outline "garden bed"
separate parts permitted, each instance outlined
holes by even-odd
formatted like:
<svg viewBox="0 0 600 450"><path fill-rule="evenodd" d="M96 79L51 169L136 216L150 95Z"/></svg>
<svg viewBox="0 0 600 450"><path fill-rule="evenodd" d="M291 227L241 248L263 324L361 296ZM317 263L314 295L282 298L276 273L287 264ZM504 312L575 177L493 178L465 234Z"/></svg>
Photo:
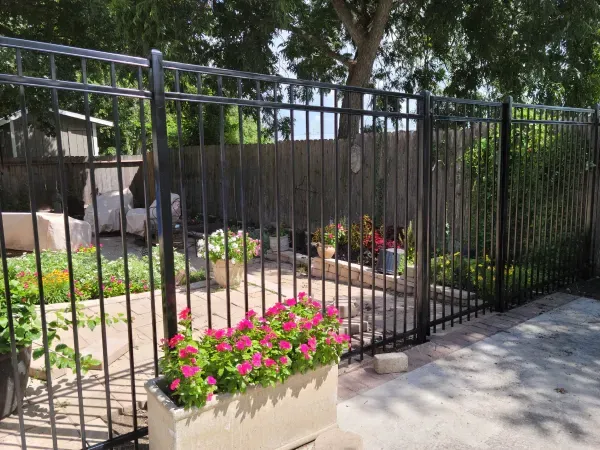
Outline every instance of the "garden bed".
<svg viewBox="0 0 600 450"><path fill-rule="evenodd" d="M97 260L96 247L90 246L80 248L72 254L73 277L76 300L81 301L97 299L102 288L104 298L118 297L126 294L124 258L109 260L101 256L102 283L98 282ZM70 302L70 292L67 251L45 251L41 253L42 281L45 304L62 304ZM35 254L24 254L17 257L7 259L9 280L16 280L28 295L39 298L38 278ZM149 292L151 286L150 261L148 256L128 255L129 290L131 294ZM155 248L152 255L152 276L154 288L159 290L161 281L158 248ZM185 267L184 256L175 252L175 274L184 273ZM200 281L206 279L203 271L190 272L190 282ZM4 283L0 281L0 298L5 298ZM177 276L181 284L185 282L185 276Z"/></svg>

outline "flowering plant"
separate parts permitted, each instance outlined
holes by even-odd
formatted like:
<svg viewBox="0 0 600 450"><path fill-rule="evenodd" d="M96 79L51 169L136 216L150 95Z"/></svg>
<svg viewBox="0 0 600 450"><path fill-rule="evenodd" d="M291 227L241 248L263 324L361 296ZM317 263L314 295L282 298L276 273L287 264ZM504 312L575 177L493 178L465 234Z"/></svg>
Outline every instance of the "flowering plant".
<svg viewBox="0 0 600 450"><path fill-rule="evenodd" d="M14 330L13 338L17 349L31 346L42 335L42 325L35 306L38 300L37 290L33 290L16 280L10 280L9 284L10 292L10 298L0 297L0 355L11 353L11 337L7 301L10 299L12 323ZM73 321L72 306L51 313L47 312L47 347L50 365L54 367L76 369L76 351L62 342L54 345L55 341L60 341L60 331L71 332L74 327L93 329L101 323L101 318L99 314L87 314L83 305L76 300L75 305L75 321ZM84 373L92 367L101 363L88 355L79 355L80 368ZM104 315L104 323L109 326L118 322L126 322L125 316L121 313L114 315ZM33 351L33 358L38 359L44 356L45 348L40 346Z"/></svg>
<svg viewBox="0 0 600 450"><path fill-rule="evenodd" d="M213 262L228 259L236 263L240 263L244 261L244 235L242 231L235 233L228 229L227 234L228 240L227 245L227 255L225 244L225 232L220 228L208 236L209 259ZM247 259L250 260L255 256L260 255L260 241L252 238L247 232L245 237L246 243L246 251ZM199 255L204 254L203 249L206 242L202 239L198 241Z"/></svg>
<svg viewBox="0 0 600 450"><path fill-rule="evenodd" d="M163 343L164 356L161 360L161 368L168 385L168 391L176 403L185 407L201 407L211 400L214 393L226 393L245 392L246 388L253 385L269 386L286 380L289 376L325 365L337 363L344 349L349 346L350 336L338 334L339 327L338 310L330 306L323 314L320 303L313 301L304 293L300 293L297 299L291 298L268 309L263 319L251 310L235 328L206 330L201 339L193 339L190 312L187 308L180 313L181 332Z"/></svg>
<svg viewBox="0 0 600 450"><path fill-rule="evenodd" d="M323 241L325 245L332 246L336 246L338 241L343 244L346 238L346 229L342 224L338 223L338 224L331 223L325 227L323 237L321 237L321 228L319 228L313 233L312 237L312 241L319 244ZM337 243L336 241L336 227L337 228Z"/></svg>

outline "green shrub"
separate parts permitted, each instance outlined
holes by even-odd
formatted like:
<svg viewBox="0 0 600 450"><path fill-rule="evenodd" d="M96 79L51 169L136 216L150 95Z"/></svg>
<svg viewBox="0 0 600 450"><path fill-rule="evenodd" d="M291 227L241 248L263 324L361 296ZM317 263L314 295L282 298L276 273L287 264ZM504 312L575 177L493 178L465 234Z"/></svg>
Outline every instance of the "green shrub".
<svg viewBox="0 0 600 450"><path fill-rule="evenodd" d="M431 274L437 284L464 290L476 293L480 298L486 301L493 300L495 293L495 285L496 275L494 262L488 257L476 259L463 256L459 251L451 255L443 255L433 258L431 265ZM529 267L516 265L508 265L505 270L504 279L505 295L515 295L526 286L530 286L533 278L533 271Z"/></svg>

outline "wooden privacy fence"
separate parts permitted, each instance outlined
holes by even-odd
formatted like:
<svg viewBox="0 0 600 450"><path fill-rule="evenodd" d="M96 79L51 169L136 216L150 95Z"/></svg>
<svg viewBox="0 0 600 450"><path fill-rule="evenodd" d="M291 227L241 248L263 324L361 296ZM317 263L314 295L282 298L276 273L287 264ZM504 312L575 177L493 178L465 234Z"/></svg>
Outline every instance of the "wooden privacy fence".
<svg viewBox="0 0 600 450"><path fill-rule="evenodd" d="M350 221L356 222L360 216L361 204L363 213L376 217L377 223L381 220L385 205L387 225L392 225L396 213L398 226L405 226L405 221L414 221L417 207L417 172L406 168L416 167L420 137L417 131L394 133L378 133L374 141L372 132L357 136L354 140L338 140L284 141L260 145L260 163L259 144L227 145L223 148L226 164L222 174L220 145L209 145L204 147L206 163L208 215L223 217L223 187L225 182L225 196L229 220L242 221L242 192L244 197L245 217L249 224L259 225L261 206L264 225L274 225L279 213L279 224L291 226L293 207L296 230L307 229L307 211L310 211L311 232L321 224L321 207L325 224L337 219L350 217ZM172 191L179 193L184 185L188 211L202 214L202 182L201 147L195 146L181 149L183 173L180 169L178 150L171 152ZM471 133L458 133L458 142L454 146L454 130L448 130L450 167L446 168L443 161L433 164L433 171L439 171L440 180L448 170L448 185L438 185L438 199L444 197L443 190L457 194L448 198L449 205L437 202L438 213L442 215L445 207L450 211L455 211L454 204L465 194L465 203L469 201L468 185L461 193L460 159L465 146L471 145ZM446 133L442 131L438 138L445 148ZM478 140L480 130L476 129L472 136ZM336 181L338 195L336 200Z"/></svg>
<svg viewBox="0 0 600 450"><path fill-rule="evenodd" d="M223 214L223 182L225 186L228 217L233 221L242 221L242 206L249 225L259 225L261 206L263 225L274 225L279 213L279 223L284 226L291 226L293 205L296 230L307 229L307 213L309 209L311 231L320 226L322 210L324 223L350 217L350 221L357 221L361 211L381 221L385 205L387 225L394 224L394 213L399 227L415 219L417 196L417 172L405 169L416 166L420 137L417 131L394 133L377 133L375 141L372 133L357 136L354 140L338 140L284 141L260 145L259 163L259 144L227 145L223 147L226 165L223 173L221 165L221 147L217 145L205 146L208 215L221 218ZM439 171L439 179L445 179L446 170L448 183L437 186L438 198L444 198L444 189L456 195L448 195L448 205L437 202L438 213L457 210L453 205L464 195L466 204L469 199L468 185L462 193L460 158L465 147L471 145L471 135L458 133L458 141L454 146L454 130L448 130L448 146L444 131L439 135L439 142L449 149L449 168L440 160L433 165L432 172ZM180 169L179 150L171 150L172 191L181 195L181 180L184 187L189 214L202 214L202 182L201 147L195 146L182 148L183 177ZM29 198L27 168L24 158L9 158L0 165L1 191L6 211L29 211ZM39 209L56 208L60 203L59 165L56 157L32 159L33 189ZM82 215L84 207L91 203L91 185L88 159L84 157L65 157L69 209L72 216ZM134 194L134 206L143 207L143 182L142 159L140 155L123 155L122 160L123 183ZM103 193L118 189L116 157L95 157L96 192ZM153 153L148 152L150 201L154 201ZM475 130L474 139L478 139L479 130Z"/></svg>
<svg viewBox="0 0 600 450"><path fill-rule="evenodd" d="M28 178L25 158L10 158L3 160L0 166L1 192L4 211L30 211ZM61 204L60 189L59 166L57 157L33 158L31 165L34 180L33 191L39 209L59 209ZM70 216L83 216L83 208L91 202L92 190L89 172L89 163L87 157L65 157L66 180L68 188L68 202ZM140 155L122 156L122 165L123 185L131 190L134 196L134 206L143 206L143 182L142 159ZM96 157L94 163L96 190L99 194L118 189L117 166L116 157Z"/></svg>

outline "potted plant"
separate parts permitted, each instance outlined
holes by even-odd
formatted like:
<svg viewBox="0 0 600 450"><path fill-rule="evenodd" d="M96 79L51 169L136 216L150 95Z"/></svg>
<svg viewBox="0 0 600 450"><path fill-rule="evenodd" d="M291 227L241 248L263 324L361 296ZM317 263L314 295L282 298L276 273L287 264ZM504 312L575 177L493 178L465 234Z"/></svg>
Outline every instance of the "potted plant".
<svg viewBox="0 0 600 450"><path fill-rule="evenodd" d="M29 380L29 370L32 354L34 359L40 359L44 354L44 348L40 347L32 352L32 344L42 335L42 326L37 314L36 304L39 300L39 294L36 286L23 282L18 279L11 279L9 283L10 297L8 297L2 288L0 294L0 420L12 414L22 400ZM55 339L60 339L59 334L60 330L69 331L73 326L70 306L52 313L55 317L47 322L47 330L50 365L62 368L70 368L75 372L75 351L61 342L52 349ZM77 302L76 310L77 326L93 329L99 324L101 319L98 315L85 315L82 306ZM17 354L17 378L16 380L12 362L11 339L8 312L7 298L11 299L11 304L15 343ZM89 355L81 355L79 359L83 373L100 363ZM122 313L115 316L105 316L105 321L109 325L118 321L125 321ZM20 396L16 396L18 384Z"/></svg>
<svg viewBox="0 0 600 450"><path fill-rule="evenodd" d="M228 229L227 253L225 246L225 233L221 228L209 235L208 240L209 254L209 258L213 265L213 271L215 279L219 285L224 288L228 287L227 278L227 268L226 257L229 262L229 287L235 287L241 283L244 258L244 235L242 231L235 233ZM246 232L246 257L248 261L255 256L260 254L260 241L253 239ZM205 247L204 240L199 240L198 245L199 250Z"/></svg>
<svg viewBox="0 0 600 450"><path fill-rule="evenodd" d="M269 308L262 318L252 311L234 328L207 330L200 339L193 338L191 318L188 308L180 313L181 332L163 343L164 356L161 360L162 376L147 382L149 440L152 449L173 450L197 448L199 442L206 448L233 448L292 449L314 440L318 434L336 425L337 382L337 364L342 353L348 346L349 336L338 334L339 322L337 309L330 307L323 313L320 303L313 301L304 293L300 293L297 300L293 298Z"/></svg>
<svg viewBox="0 0 600 450"><path fill-rule="evenodd" d="M312 240L316 245L319 257L329 259L335 255L338 242L343 242L346 237L346 228L341 224L337 224L331 223L325 227L323 235L321 237L321 228L318 228L313 234ZM337 229L337 240L336 237L336 227ZM324 242L324 248L322 247Z"/></svg>
<svg viewBox="0 0 600 450"><path fill-rule="evenodd" d="M269 236L269 243L271 251L276 252L279 250L281 252L289 250L289 238L287 232L284 227L280 227L279 234L278 236L275 228ZM278 246L278 241L279 243L279 249Z"/></svg>

